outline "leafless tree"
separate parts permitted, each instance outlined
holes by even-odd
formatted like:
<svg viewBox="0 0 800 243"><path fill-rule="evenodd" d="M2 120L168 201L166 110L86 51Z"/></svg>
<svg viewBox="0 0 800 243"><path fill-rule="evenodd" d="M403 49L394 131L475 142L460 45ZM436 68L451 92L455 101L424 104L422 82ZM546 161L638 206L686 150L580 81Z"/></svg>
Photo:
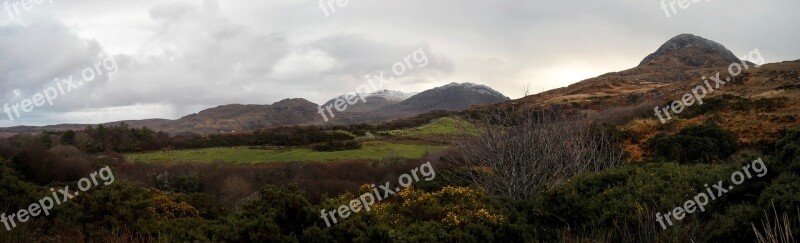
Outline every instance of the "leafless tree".
<svg viewBox="0 0 800 243"><path fill-rule="evenodd" d="M530 95L530 83L526 84L524 84L522 90L521 89L523 96L521 97L526 97Z"/></svg>
<svg viewBox="0 0 800 243"><path fill-rule="evenodd" d="M456 175L484 188L493 194L516 199L527 199L541 189L563 183L569 178L580 173L600 171L623 163L625 154L611 136L595 126L591 121L582 116L565 117L554 113L518 112L511 110L498 110L480 115L480 122L477 135L458 137L455 149L448 156L449 166Z"/></svg>

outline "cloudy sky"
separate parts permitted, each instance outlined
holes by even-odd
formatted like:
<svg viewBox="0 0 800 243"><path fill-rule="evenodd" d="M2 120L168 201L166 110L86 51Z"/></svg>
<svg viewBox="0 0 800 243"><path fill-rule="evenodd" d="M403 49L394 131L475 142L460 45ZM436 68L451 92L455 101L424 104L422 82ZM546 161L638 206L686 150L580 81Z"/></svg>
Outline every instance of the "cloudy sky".
<svg viewBox="0 0 800 243"><path fill-rule="evenodd" d="M384 88L408 92L416 92L454 82L470 82L488 85L512 98L519 98L526 83L534 93L560 87L608 72L631 68L671 37L683 33L692 33L722 43L740 57L757 47L768 62L800 59L799 0L701 0L683 9L678 4L668 18L659 0L581 0L441 0L349 0L344 7L324 0L325 10L314 0L197 0L193 1L117 0L45 0L39 4L8 0L0 13L0 104L12 107L26 99L39 101L42 105L11 120L6 113L0 115L0 127L65 123L96 123L127 119L176 118L222 104L269 104L287 98L301 97L319 103L354 89L365 82L366 76L391 71L392 65L422 47L429 61L428 65L405 73ZM48 89L52 103L42 99Z"/></svg>

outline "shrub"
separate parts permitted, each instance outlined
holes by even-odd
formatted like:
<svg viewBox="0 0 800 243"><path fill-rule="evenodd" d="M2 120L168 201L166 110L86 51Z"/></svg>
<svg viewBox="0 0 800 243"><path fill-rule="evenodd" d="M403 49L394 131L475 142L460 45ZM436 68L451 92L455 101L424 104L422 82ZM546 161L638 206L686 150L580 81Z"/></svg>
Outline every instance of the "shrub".
<svg viewBox="0 0 800 243"><path fill-rule="evenodd" d="M37 187L33 184L25 181L21 179L21 175L11 168L9 163L0 157L0 197L3 197L0 201L0 213L18 209L25 208L32 202L39 199L36 196ZM0 231L4 230L2 227Z"/></svg>
<svg viewBox="0 0 800 243"><path fill-rule="evenodd" d="M25 177L39 184L48 184L54 182L59 182L76 181L90 174L93 170L90 159L77 149L71 146L57 146L47 150L39 146L31 146L23 148L13 157L12 162L15 168L19 170Z"/></svg>
<svg viewBox="0 0 800 243"><path fill-rule="evenodd" d="M192 172L186 173L176 176L171 176L169 172L166 171L159 174L155 177L155 184L158 189L176 192L185 193L198 193L203 191L203 178L199 172Z"/></svg>
<svg viewBox="0 0 800 243"><path fill-rule="evenodd" d="M600 113L597 119L598 121L603 123L620 124L624 124L638 118L648 118L652 116L653 107L657 106L659 103L655 101L649 101L630 106L625 106L613 107Z"/></svg>
<svg viewBox="0 0 800 243"><path fill-rule="evenodd" d="M296 242L298 236L303 235L303 229L315 224L319 218L318 213L309 209L310 204L297 187L290 187L286 188L273 186L265 186L259 190L259 198L244 205L241 212L233 215L231 220L235 227L235 239L230 239L230 241L270 242Z"/></svg>
<svg viewBox="0 0 800 243"><path fill-rule="evenodd" d="M327 142L322 144L316 145L312 147L314 151L330 152L335 151L356 150L361 148L362 144L358 142L354 141L344 141L346 142L338 141L331 142Z"/></svg>
<svg viewBox="0 0 800 243"><path fill-rule="evenodd" d="M668 135L661 133L648 140L648 149L658 158L677 161L681 163L689 163L704 162L709 163L714 160L726 159L737 150L738 144L735 136L729 131L725 130L714 124L688 126L675 135Z"/></svg>
<svg viewBox="0 0 800 243"><path fill-rule="evenodd" d="M758 200L759 205L765 208L774 203L778 211L791 211L800 208L800 176L793 173L783 173L776 178L762 193Z"/></svg>
<svg viewBox="0 0 800 243"><path fill-rule="evenodd" d="M730 165L719 166L702 164L690 165L682 165L675 163L649 163L642 165L629 165L596 173L587 173L574 177L567 183L544 193L537 197L534 210L541 214L536 220L547 227L551 227L563 225L580 234L585 234L589 237L601 237L607 242L651 242L664 241L659 239L684 239L691 237L698 241L702 241L714 227L704 222L708 216L724 212L731 201L727 195L710 202L703 213L688 214L682 221L673 221L674 225L664 231L655 220L655 213L659 212L663 214L688 200L699 192L705 191L704 184L728 178L735 167ZM633 233L638 240L624 240ZM731 232L717 232L729 236Z"/></svg>
<svg viewBox="0 0 800 243"><path fill-rule="evenodd" d="M603 128L607 134L609 134L611 137L619 139L621 141L628 141L634 144L638 143L644 137L642 134L632 130L620 130L617 126L610 124L603 124Z"/></svg>

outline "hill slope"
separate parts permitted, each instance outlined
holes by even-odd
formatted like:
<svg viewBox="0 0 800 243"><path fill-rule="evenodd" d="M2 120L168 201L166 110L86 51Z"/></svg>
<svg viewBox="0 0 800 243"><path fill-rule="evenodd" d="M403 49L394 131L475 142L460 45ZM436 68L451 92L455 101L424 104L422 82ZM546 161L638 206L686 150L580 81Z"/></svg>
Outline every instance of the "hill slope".
<svg viewBox="0 0 800 243"><path fill-rule="evenodd" d="M655 107L665 107L700 85L704 86L703 77L711 77L719 73L722 80L730 76L727 69L731 63L738 63L744 66L743 62L713 42L694 36L681 35L672 39L642 61L642 65L623 71L610 73L578 82L571 85L499 104L476 107L472 110L486 110L504 107L515 107L520 110L540 109L558 107L563 110L593 115L604 121L622 122L624 127L644 135L638 144L630 145L634 153L642 150L641 143L659 131L674 132L689 124L700 124L709 121L717 123L735 133L743 144L774 140L779 130L784 128L800 126L800 60L768 64L758 67L749 62L748 69L717 88L713 81L714 91L706 94L705 101L717 97L714 102L686 107L684 112L669 120L670 126L662 127L654 111Z"/></svg>

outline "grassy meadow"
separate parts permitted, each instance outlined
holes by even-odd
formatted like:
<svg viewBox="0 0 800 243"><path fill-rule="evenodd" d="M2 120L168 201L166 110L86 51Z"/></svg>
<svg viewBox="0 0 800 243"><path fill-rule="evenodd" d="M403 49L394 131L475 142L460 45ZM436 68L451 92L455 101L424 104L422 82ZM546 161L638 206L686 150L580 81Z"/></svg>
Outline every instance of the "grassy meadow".
<svg viewBox="0 0 800 243"><path fill-rule="evenodd" d="M216 161L238 164L252 164L278 162L294 162L364 160L374 160L392 157L412 159L419 159L426 154L444 150L448 146L434 145L412 142L395 142L383 141L377 137L370 134L359 138L364 141L361 149L329 152L315 151L307 147L257 147L253 148L244 146L234 147L221 147L167 151L155 151L140 153L131 153L126 155L126 160L132 162L156 163L161 162L187 162L210 163ZM475 129L473 125L458 118L445 117L434 120L427 124L413 128L393 130L384 132L390 135L411 138L441 135L455 135L464 130L475 134ZM352 133L341 131L356 137Z"/></svg>
<svg viewBox="0 0 800 243"><path fill-rule="evenodd" d="M428 124L414 128L407 129L393 130L386 132L390 135L408 137L415 137L437 135L455 135L464 132L471 134L477 134L477 131L474 125L459 118L444 117L435 120Z"/></svg>
<svg viewBox="0 0 800 243"><path fill-rule="evenodd" d="M198 162L209 163L215 161L220 161L244 164L279 162L329 161L381 159L387 157L400 157L412 159L419 159L425 154L443 150L447 146L440 146L417 144L399 144L376 141L364 143L361 149L343 151L325 152L314 151L308 148L276 148L254 149L247 147L229 147L200 149L178 150L166 152L161 151L129 154L125 157L131 162Z"/></svg>

